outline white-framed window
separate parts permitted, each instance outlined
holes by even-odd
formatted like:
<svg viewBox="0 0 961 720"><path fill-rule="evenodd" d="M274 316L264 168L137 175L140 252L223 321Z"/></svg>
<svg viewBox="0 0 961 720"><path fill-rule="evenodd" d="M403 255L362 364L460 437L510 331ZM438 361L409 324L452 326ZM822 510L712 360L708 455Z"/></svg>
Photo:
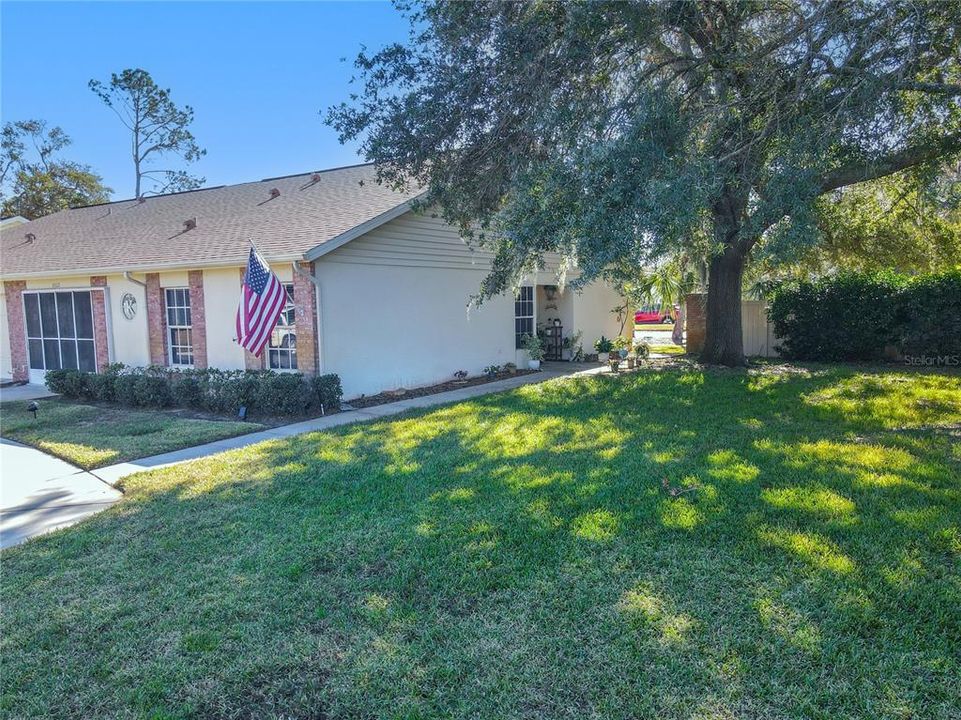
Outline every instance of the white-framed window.
<svg viewBox="0 0 961 720"><path fill-rule="evenodd" d="M534 335L534 290L533 286L521 286L515 299L515 318L514 322L515 338L515 348L522 348L522 340L525 335Z"/></svg>
<svg viewBox="0 0 961 720"><path fill-rule="evenodd" d="M88 372L96 372L96 362L91 295L91 291L56 291L52 292L24 292L23 298L28 348L29 368L34 371L61 369L77 369Z"/></svg>
<svg viewBox="0 0 961 720"><path fill-rule="evenodd" d="M294 284L283 284L287 297L284 307L270 336L268 347L268 368L276 370L297 370L296 337L296 323L294 301Z"/></svg>
<svg viewBox="0 0 961 720"><path fill-rule="evenodd" d="M189 288L165 288L165 295L168 341L168 358L170 366L193 366L192 324Z"/></svg>

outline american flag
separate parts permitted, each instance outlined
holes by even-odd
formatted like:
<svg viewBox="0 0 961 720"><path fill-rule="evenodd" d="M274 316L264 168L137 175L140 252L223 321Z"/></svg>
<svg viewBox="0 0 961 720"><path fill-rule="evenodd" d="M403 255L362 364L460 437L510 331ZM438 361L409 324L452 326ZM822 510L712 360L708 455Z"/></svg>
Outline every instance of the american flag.
<svg viewBox="0 0 961 720"><path fill-rule="evenodd" d="M258 357L267 343L286 300L286 291L280 280L270 270L267 264L253 248L251 248L246 272L243 283L243 296L236 315L237 342Z"/></svg>

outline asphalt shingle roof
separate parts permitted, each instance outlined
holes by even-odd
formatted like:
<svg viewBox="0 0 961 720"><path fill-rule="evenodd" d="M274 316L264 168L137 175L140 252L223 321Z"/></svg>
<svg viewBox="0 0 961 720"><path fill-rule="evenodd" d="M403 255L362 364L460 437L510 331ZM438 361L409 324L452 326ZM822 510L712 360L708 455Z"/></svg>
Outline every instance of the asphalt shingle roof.
<svg viewBox="0 0 961 720"><path fill-rule="evenodd" d="M291 260L355 227L393 209L416 196L418 191L397 192L376 183L374 165L368 164L318 172L319 181L313 182L313 173L147 198L144 202L129 200L61 211L28 223L4 229L0 249L0 275L4 276L133 271L246 263L250 239L267 260ZM185 221L196 218L196 228L185 230ZM280 191L272 199L271 189Z"/></svg>

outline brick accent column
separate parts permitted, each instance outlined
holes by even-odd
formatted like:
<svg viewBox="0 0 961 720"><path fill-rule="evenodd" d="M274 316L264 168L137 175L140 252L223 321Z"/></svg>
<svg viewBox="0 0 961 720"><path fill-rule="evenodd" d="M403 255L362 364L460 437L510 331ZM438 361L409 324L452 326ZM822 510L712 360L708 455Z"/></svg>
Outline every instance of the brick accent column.
<svg viewBox="0 0 961 720"><path fill-rule="evenodd" d="M306 375L317 375L318 369L317 315L316 289L313 283L298 272L293 273L295 316L297 339L297 353L298 371ZM300 269L309 274L313 274L313 263L303 262L297 264Z"/></svg>
<svg viewBox="0 0 961 720"><path fill-rule="evenodd" d="M26 281L3 281L4 289L11 360L12 379L18 382L26 382L29 378L29 371L25 324L22 295L26 287Z"/></svg>
<svg viewBox="0 0 961 720"><path fill-rule="evenodd" d="M165 303L163 290L160 285L159 273L146 273L146 305L148 332L150 363L156 365L167 366L167 349Z"/></svg>
<svg viewBox="0 0 961 720"><path fill-rule="evenodd" d="M250 370L259 370L265 368L265 362L266 352L262 353L261 357L257 357L252 353L245 349L244 348L245 369ZM240 268L240 281L242 286L246 271L246 268Z"/></svg>
<svg viewBox="0 0 961 720"><path fill-rule="evenodd" d="M686 321L687 331L686 348L687 352L697 354L703 352L706 330L706 294L700 293L693 293L685 296L686 310Z"/></svg>
<svg viewBox="0 0 961 720"><path fill-rule="evenodd" d="M107 280L105 276L90 276L90 284L92 288L104 288L99 291L95 289L91 292L92 315L95 344L97 372L103 372L109 363L109 338L106 319L106 292Z"/></svg>
<svg viewBox="0 0 961 720"><path fill-rule="evenodd" d="M190 298L192 330L191 334L193 349L194 367L200 369L207 368L206 329L203 278L203 271L199 270L188 271L188 282Z"/></svg>

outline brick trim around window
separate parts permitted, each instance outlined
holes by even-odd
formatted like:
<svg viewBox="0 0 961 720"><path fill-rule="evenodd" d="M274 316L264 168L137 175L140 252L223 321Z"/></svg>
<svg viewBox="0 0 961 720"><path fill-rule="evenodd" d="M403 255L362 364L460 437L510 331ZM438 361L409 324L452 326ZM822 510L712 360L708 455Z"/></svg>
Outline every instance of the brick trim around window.
<svg viewBox="0 0 961 720"><path fill-rule="evenodd" d="M96 366L97 372L103 372L109 363L109 338L106 319L106 292L107 280L105 276L90 276L90 286L95 289L91 292L91 299L96 358ZM101 288L98 292L97 288Z"/></svg>
<svg viewBox="0 0 961 720"><path fill-rule="evenodd" d="M204 291L202 270L193 270L188 272L188 283L190 299L190 306L192 327L191 334L193 349L193 366L198 369L204 369L208 367L207 358Z"/></svg>
<svg viewBox="0 0 961 720"><path fill-rule="evenodd" d="M149 349L150 363L154 365L167 366L166 313L163 289L161 288L159 273L146 273L146 305Z"/></svg>
<svg viewBox="0 0 961 720"><path fill-rule="evenodd" d="M26 339L25 320L22 295L26 287L26 281L4 281L4 290L11 361L11 367L12 379L17 382L26 382L29 378Z"/></svg>
<svg viewBox="0 0 961 720"><path fill-rule="evenodd" d="M313 283L306 277L299 272L293 272L295 317L297 334L297 357L298 371L306 375L317 375L318 369L317 316L316 289ZM303 262L297 265L304 272L313 275L313 263Z"/></svg>

